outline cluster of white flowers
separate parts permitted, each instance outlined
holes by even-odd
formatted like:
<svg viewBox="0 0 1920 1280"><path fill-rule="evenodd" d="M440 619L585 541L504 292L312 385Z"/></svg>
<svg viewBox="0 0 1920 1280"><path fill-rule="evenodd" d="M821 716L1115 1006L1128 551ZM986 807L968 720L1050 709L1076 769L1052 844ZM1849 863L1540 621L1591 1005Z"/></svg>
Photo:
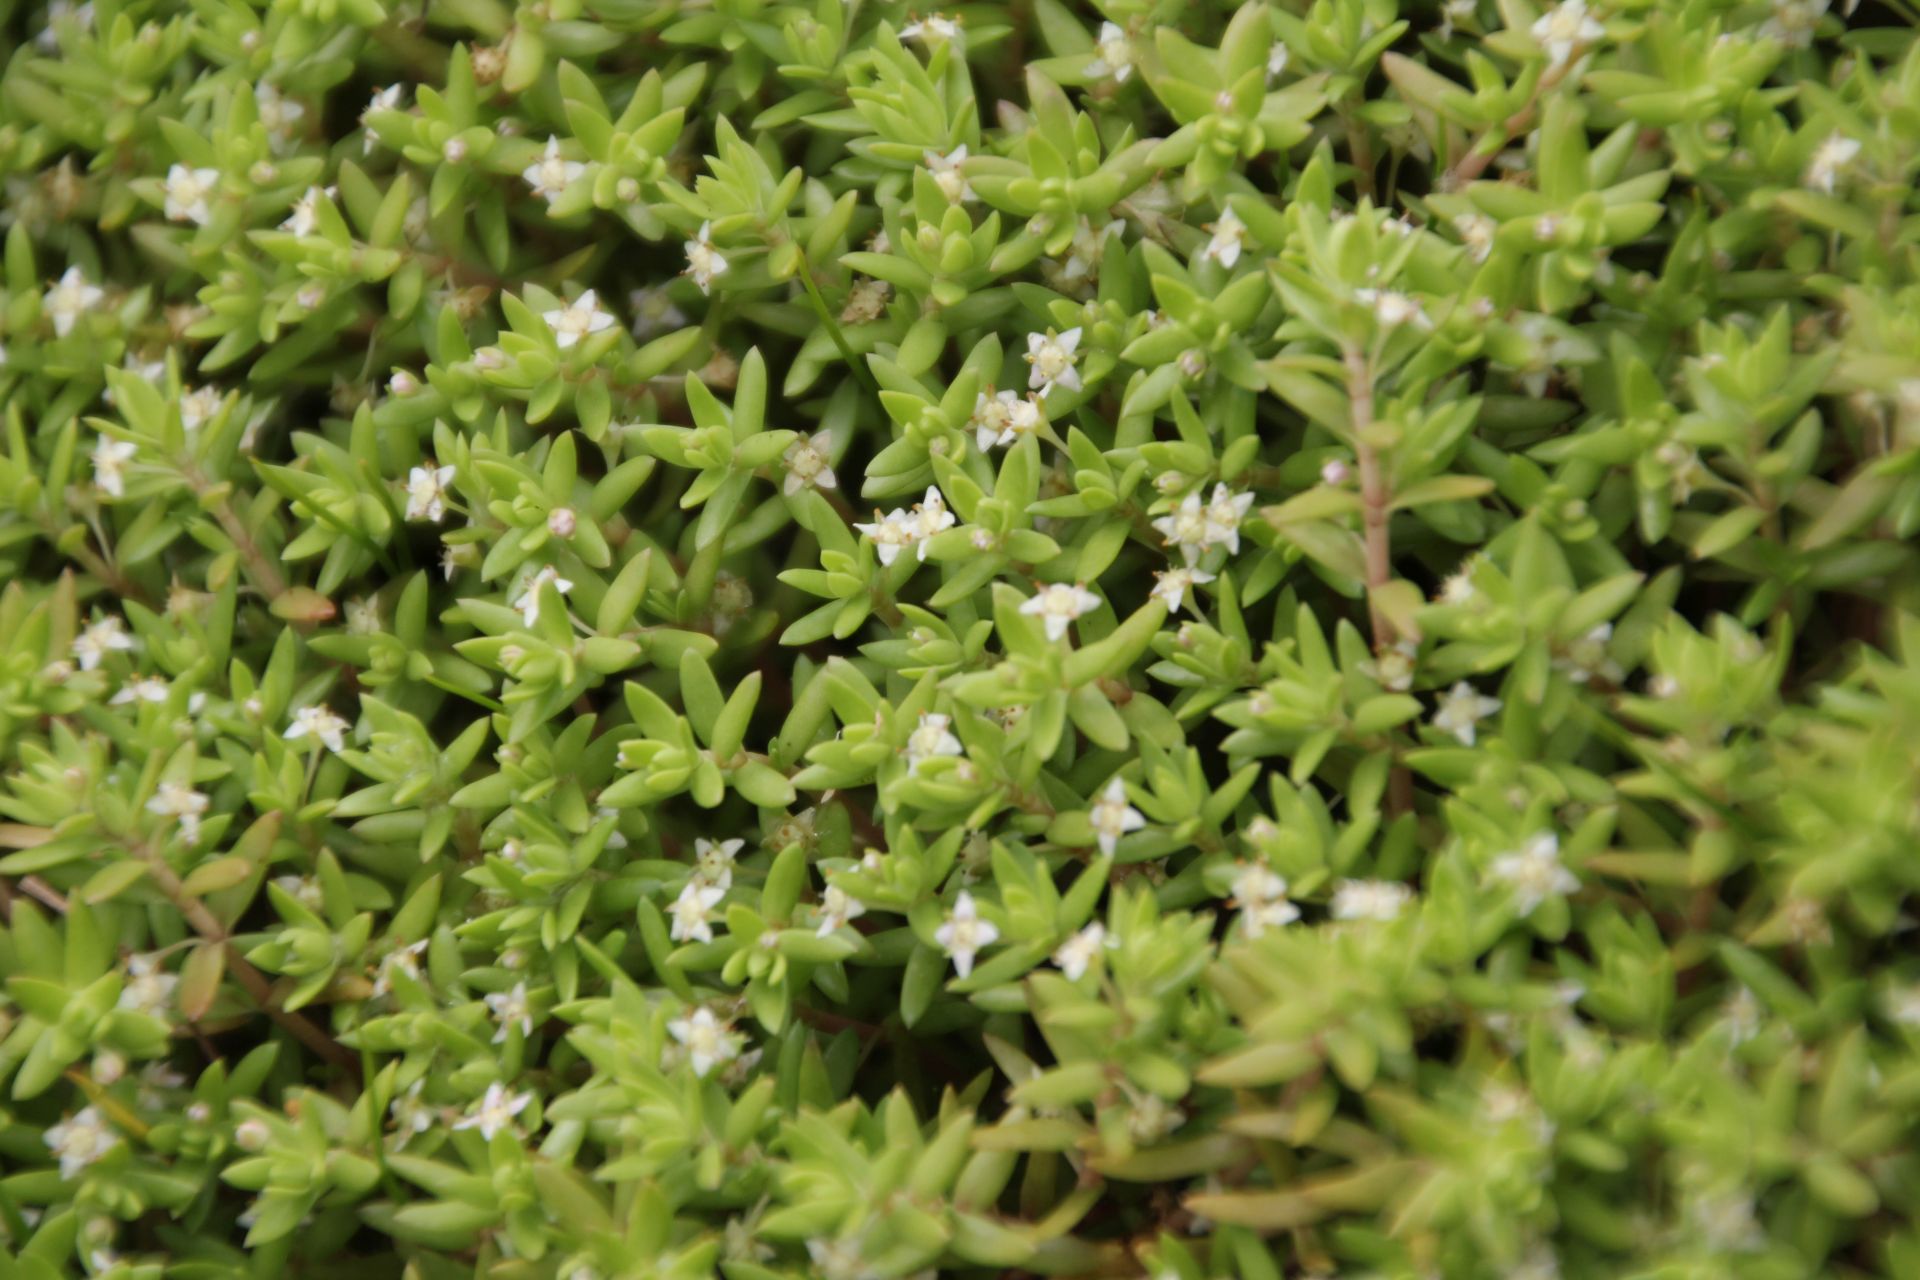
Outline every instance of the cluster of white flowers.
<svg viewBox="0 0 1920 1280"><path fill-rule="evenodd" d="M917 558L924 563L928 548L928 539L953 527L957 518L948 508L938 488L930 485L921 502L908 509L897 508L885 514L877 512L873 522L855 524L854 528L875 545L877 557L883 566L890 566L906 547L917 547Z"/></svg>
<svg viewBox="0 0 1920 1280"><path fill-rule="evenodd" d="M1240 528L1253 503L1254 495L1250 492L1235 493L1224 482L1215 486L1211 501L1204 501L1198 490L1189 491L1174 511L1152 521L1152 527L1162 535L1166 545L1178 549L1186 565L1194 566L1214 547L1224 547L1228 555L1238 554L1240 544Z"/></svg>

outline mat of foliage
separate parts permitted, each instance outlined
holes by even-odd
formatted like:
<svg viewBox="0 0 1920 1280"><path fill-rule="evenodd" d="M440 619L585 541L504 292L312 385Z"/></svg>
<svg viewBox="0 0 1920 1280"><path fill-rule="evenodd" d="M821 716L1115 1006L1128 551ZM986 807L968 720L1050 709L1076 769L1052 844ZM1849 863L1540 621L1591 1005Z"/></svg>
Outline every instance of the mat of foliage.
<svg viewBox="0 0 1920 1280"><path fill-rule="evenodd" d="M937 12L849 0L7 0L0 98L0 403L0 1272L129 1280L1019 1277L1790 1280L1920 1274L1920 855L1920 51L1910 2L1396 0L1017 0Z"/></svg>

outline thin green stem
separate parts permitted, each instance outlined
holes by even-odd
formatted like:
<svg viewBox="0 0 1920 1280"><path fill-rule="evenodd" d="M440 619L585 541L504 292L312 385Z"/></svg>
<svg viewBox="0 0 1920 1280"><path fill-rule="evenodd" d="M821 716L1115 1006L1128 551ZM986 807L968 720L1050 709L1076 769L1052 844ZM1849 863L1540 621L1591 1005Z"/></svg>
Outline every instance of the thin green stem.
<svg viewBox="0 0 1920 1280"><path fill-rule="evenodd" d="M870 393L877 397L880 389L864 363L854 352L813 279L810 263L803 249L798 251L799 265L799 278L817 314L843 358Z"/></svg>

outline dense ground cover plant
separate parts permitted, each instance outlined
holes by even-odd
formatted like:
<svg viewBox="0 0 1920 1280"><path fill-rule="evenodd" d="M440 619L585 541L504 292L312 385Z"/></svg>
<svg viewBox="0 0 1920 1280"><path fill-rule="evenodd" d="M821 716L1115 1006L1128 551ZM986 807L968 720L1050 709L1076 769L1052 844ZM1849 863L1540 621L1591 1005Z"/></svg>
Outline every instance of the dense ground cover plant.
<svg viewBox="0 0 1920 1280"><path fill-rule="evenodd" d="M950 1275L1788 1278L1920 1274L1920 966L1914 947L1920 717L1920 47L1906 0L1841 12L1822 0L980 3L951 10L756 0L37 0L9 4L0 128L6 229L0 309L0 1262L22 1277L876 1277Z"/></svg>

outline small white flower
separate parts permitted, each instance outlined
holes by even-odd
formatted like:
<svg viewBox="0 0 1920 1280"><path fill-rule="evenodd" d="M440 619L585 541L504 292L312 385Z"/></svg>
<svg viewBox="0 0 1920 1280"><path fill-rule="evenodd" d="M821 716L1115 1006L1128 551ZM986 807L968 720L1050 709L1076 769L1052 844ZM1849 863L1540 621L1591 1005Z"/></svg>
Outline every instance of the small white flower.
<svg viewBox="0 0 1920 1280"><path fill-rule="evenodd" d="M1400 640L1378 653L1375 657L1360 664L1359 669L1390 692L1404 692L1411 688L1417 663L1418 646L1410 640Z"/></svg>
<svg viewBox="0 0 1920 1280"><path fill-rule="evenodd" d="M71 332L81 315L101 302L105 296L104 290L86 280L77 265L68 268L59 281L49 288L43 299L43 308L53 323L56 336L65 337Z"/></svg>
<svg viewBox="0 0 1920 1280"><path fill-rule="evenodd" d="M325 891L316 876L287 874L274 877L273 884L302 906L317 914L325 908Z"/></svg>
<svg viewBox="0 0 1920 1280"><path fill-rule="evenodd" d="M1101 26L1096 43L1096 58L1084 68L1084 75L1102 78L1109 77L1122 84L1133 74L1134 62L1131 43L1125 31L1115 23L1106 20Z"/></svg>
<svg viewBox="0 0 1920 1280"><path fill-rule="evenodd" d="M617 320L598 306L595 290L585 290L576 300L558 309L544 312L541 317L554 333L557 346L563 350L570 348L585 338L613 327Z"/></svg>
<svg viewBox="0 0 1920 1280"><path fill-rule="evenodd" d="M310 186L294 205L290 214L280 225L281 229L298 236L310 236L318 230L318 206L327 193L317 186Z"/></svg>
<svg viewBox="0 0 1920 1280"><path fill-rule="evenodd" d="M1239 529L1254 500L1252 492L1234 493L1224 484L1216 484L1211 500L1205 510L1208 543L1225 545L1230 555L1239 553Z"/></svg>
<svg viewBox="0 0 1920 1280"><path fill-rule="evenodd" d="M848 894L838 887L829 885L824 893L820 904L816 935L823 938L829 936L852 920L866 913L865 904Z"/></svg>
<svg viewBox="0 0 1920 1280"><path fill-rule="evenodd" d="M1076 392L1082 388L1082 381L1076 368L1077 350L1082 331L1078 326L1058 335L1033 333L1028 335L1028 351L1024 358L1030 366L1029 388L1044 395L1057 385Z"/></svg>
<svg viewBox="0 0 1920 1280"><path fill-rule="evenodd" d="M444 518L447 488L454 479L456 472L453 466L417 466L410 469L407 486L407 503L405 515L408 520L425 520L437 522Z"/></svg>
<svg viewBox="0 0 1920 1280"><path fill-rule="evenodd" d="M94 1107L89 1106L46 1130L43 1139L58 1160L61 1180L72 1181L120 1143L120 1139Z"/></svg>
<svg viewBox="0 0 1920 1280"><path fill-rule="evenodd" d="M1149 593L1152 597L1161 600L1171 614L1175 614L1189 598L1189 594L1193 587L1216 580L1217 575L1188 567L1178 567L1165 571L1155 572L1156 584ZM1189 607L1196 616L1201 616L1197 602Z"/></svg>
<svg viewBox="0 0 1920 1280"><path fill-rule="evenodd" d="M669 909L671 920L670 938L675 941L712 942L713 936L710 921L711 912L728 891L722 886L708 883L697 877L689 880Z"/></svg>
<svg viewBox="0 0 1920 1280"><path fill-rule="evenodd" d="M1290 60L1290 49L1284 42L1276 41L1271 45L1267 61L1267 75L1270 80L1283 74Z"/></svg>
<svg viewBox="0 0 1920 1280"><path fill-rule="evenodd" d="M1299 911L1287 898L1287 881L1262 863L1244 864L1233 880L1231 888L1232 904L1240 909L1246 937L1257 938L1270 928L1278 928L1299 919Z"/></svg>
<svg viewBox="0 0 1920 1280"><path fill-rule="evenodd" d="M1413 895L1407 886L1397 882L1374 880L1342 880L1336 888L1331 905L1331 913L1336 920L1347 921L1366 920L1386 922L1397 918Z"/></svg>
<svg viewBox="0 0 1920 1280"><path fill-rule="evenodd" d="M899 35L900 40L918 39L925 44L935 40L952 41L958 37L960 29L958 20L937 14L931 14L924 18L917 17L901 28Z"/></svg>
<svg viewBox="0 0 1920 1280"><path fill-rule="evenodd" d="M1808 188L1830 194L1834 191L1839 177L1861 152L1863 144L1836 132L1825 139L1815 151L1803 178L1803 184Z"/></svg>
<svg viewBox="0 0 1920 1280"><path fill-rule="evenodd" d="M523 177L535 194L544 197L550 208L570 185L585 172L587 166L580 162L567 160L561 155L559 138L551 136L540 159L523 171Z"/></svg>
<svg viewBox="0 0 1920 1280"><path fill-rule="evenodd" d="M978 395L971 423L975 429L977 447L983 451L993 446L1015 444L1022 435L1036 434L1047 421L1038 394L1021 399L1013 390L1003 390L990 397L985 393Z"/></svg>
<svg viewBox="0 0 1920 1280"><path fill-rule="evenodd" d="M951 718L947 715L927 712L920 715L916 727L908 738L905 750L908 759L909 773L915 773L924 761L944 756L961 756L964 750L962 743L950 730Z"/></svg>
<svg viewBox="0 0 1920 1280"><path fill-rule="evenodd" d="M1019 612L1024 615L1041 617L1048 640L1056 641L1065 636L1074 620L1101 606L1101 598L1080 584L1053 583L1044 587L1020 606Z"/></svg>
<svg viewBox="0 0 1920 1280"><path fill-rule="evenodd" d="M498 1026L491 1043L507 1042L512 1025L519 1024L523 1037L532 1035L534 1024L532 1011L525 983L521 981L506 993L489 993L484 996L484 1003Z"/></svg>
<svg viewBox="0 0 1920 1280"><path fill-rule="evenodd" d="M179 821L183 839L190 846L198 843L201 817L209 808L209 798L196 790L174 781L162 781L146 805L147 812L159 815L176 817Z"/></svg>
<svg viewBox="0 0 1920 1280"><path fill-rule="evenodd" d="M219 412L224 396L218 387L205 386L186 390L180 399L179 408L183 430L189 432L196 431Z"/></svg>
<svg viewBox="0 0 1920 1280"><path fill-rule="evenodd" d="M1432 323L1418 302L1406 294L1397 291L1362 288L1354 291L1355 299L1372 308L1377 322L1385 328L1391 329L1410 323L1420 330L1432 330Z"/></svg>
<svg viewBox="0 0 1920 1280"><path fill-rule="evenodd" d="M876 519L869 523L855 523L853 528L875 544L877 556L882 566L890 566L904 548L912 545L917 539L917 521L907 512L898 508L883 515L876 510Z"/></svg>
<svg viewBox="0 0 1920 1280"><path fill-rule="evenodd" d="M143 676L130 679L109 701L111 705L124 705L142 702L160 704L167 701L170 687L165 679L155 676Z"/></svg>
<svg viewBox="0 0 1920 1280"><path fill-rule="evenodd" d="M1478 721L1497 713L1503 705L1500 699L1481 694L1469 683L1460 680L1447 692L1438 696L1438 705L1432 719L1433 726L1437 731L1451 735L1464 746L1475 746Z"/></svg>
<svg viewBox="0 0 1920 1280"><path fill-rule="evenodd" d="M1490 866L1490 877L1511 887L1514 901L1522 916L1531 915L1549 896L1565 896L1578 890L1581 882L1560 862L1557 837L1551 833L1543 833L1530 838L1519 851L1500 855Z"/></svg>
<svg viewBox="0 0 1920 1280"><path fill-rule="evenodd" d="M745 839L735 838L716 842L696 837L695 848L696 876L706 884L724 889L731 885L732 875L738 854L745 846Z"/></svg>
<svg viewBox="0 0 1920 1280"><path fill-rule="evenodd" d="M300 708L294 715L292 723L283 734L285 740L295 740L311 737L323 744L327 749L337 753L345 748L345 735L351 728L350 723L324 706L317 705Z"/></svg>
<svg viewBox="0 0 1920 1280"><path fill-rule="evenodd" d="M389 1112L396 1135L393 1145L395 1150L403 1149L412 1136L427 1131L440 1121L436 1110L422 1100L424 1078L416 1081L390 1103Z"/></svg>
<svg viewBox="0 0 1920 1280"><path fill-rule="evenodd" d="M1555 666L1566 674L1569 680L1577 684L1586 684L1596 677L1616 684L1624 678L1624 670L1610 657L1608 650L1613 630L1611 623L1602 623L1567 645L1565 654L1555 659Z"/></svg>
<svg viewBox="0 0 1920 1280"><path fill-rule="evenodd" d="M728 265L726 259L711 241L711 222L703 222L695 239L685 241L684 246L689 266L684 274L690 274L704 295L710 292L713 279L727 271Z"/></svg>
<svg viewBox="0 0 1920 1280"><path fill-rule="evenodd" d="M1177 508L1171 514L1152 520L1152 526L1163 535L1165 545L1178 548L1188 566L1193 566L1213 544L1207 509L1198 490L1188 493Z"/></svg>
<svg viewBox="0 0 1920 1280"><path fill-rule="evenodd" d="M383 629L378 597L348 599L344 608L345 621L349 633L365 635L380 633Z"/></svg>
<svg viewBox="0 0 1920 1280"><path fill-rule="evenodd" d="M996 926L978 915L976 904L970 894L963 890L957 898L951 913L935 933L935 940L951 958L957 973L963 979L970 976L978 952L996 941L1000 935Z"/></svg>
<svg viewBox="0 0 1920 1280"><path fill-rule="evenodd" d="M635 289L629 293L629 308L634 317L631 330L636 340L643 340L657 333L678 329L687 323L688 317L673 302L666 288L662 287Z"/></svg>
<svg viewBox="0 0 1920 1280"><path fill-rule="evenodd" d="M1563 0L1560 4L1537 20L1531 28L1532 36L1548 54L1551 68L1558 68L1568 64L1577 50L1602 38L1605 34L1604 28L1590 16L1585 0Z"/></svg>
<svg viewBox="0 0 1920 1280"><path fill-rule="evenodd" d="M124 497L124 468L137 454L137 446L131 442L101 436L90 455L96 485L104 493L115 498Z"/></svg>
<svg viewBox="0 0 1920 1280"><path fill-rule="evenodd" d="M928 546L927 540L953 527L957 518L947 507L944 497L936 486L929 486L921 502L915 505L909 518L913 535L918 544L918 558L924 562Z"/></svg>
<svg viewBox="0 0 1920 1280"><path fill-rule="evenodd" d="M137 953L126 958L127 976L117 1000L117 1008L165 1019L178 978L162 969L163 962L157 953Z"/></svg>
<svg viewBox="0 0 1920 1280"><path fill-rule="evenodd" d="M811 486L830 491L838 488L837 479L830 464L832 433L828 430L822 430L810 436L800 435L785 450L782 460L785 471L781 490L789 496L797 494Z"/></svg>
<svg viewBox="0 0 1920 1280"><path fill-rule="evenodd" d="M209 168L196 169L175 162L169 169L163 188L163 205L165 216L173 221L188 221L204 226L212 219L208 197L216 190L221 176L218 170Z"/></svg>
<svg viewBox="0 0 1920 1280"><path fill-rule="evenodd" d="M403 975L417 984L422 981L420 957L429 944L423 939L417 942L397 948L382 958L375 977L372 994L376 997L392 994L395 975Z"/></svg>
<svg viewBox="0 0 1920 1280"><path fill-rule="evenodd" d="M1760 38L1777 41L1789 48L1806 48L1810 45L1819 23L1830 9L1830 0L1773 0L1772 15L1758 30Z"/></svg>
<svg viewBox="0 0 1920 1280"><path fill-rule="evenodd" d="M668 1031L684 1049L696 1075L703 1078L716 1066L732 1061L739 1056L743 1038L732 1030L732 1023L716 1018L710 1009L701 1006L688 1017L669 1021Z"/></svg>
<svg viewBox="0 0 1920 1280"><path fill-rule="evenodd" d="M374 93L367 108L360 114L359 123L368 130L363 140L363 154L371 154L377 142L369 124L369 118L374 111L383 110L399 110L404 92L404 85L396 83Z"/></svg>
<svg viewBox="0 0 1920 1280"><path fill-rule="evenodd" d="M930 150L925 152L923 157L936 185L949 203L955 204L976 202L978 197L969 184L961 167L968 158L968 148L963 144L944 155Z"/></svg>
<svg viewBox="0 0 1920 1280"><path fill-rule="evenodd" d="M1098 846L1103 854L1112 856L1120 838L1145 826L1145 819L1139 811L1130 806L1125 784L1116 776L1109 783L1089 811L1089 821L1096 834Z"/></svg>
<svg viewBox="0 0 1920 1280"><path fill-rule="evenodd" d="M293 141L293 129L306 115L305 105L283 96L275 85L262 83L255 86L254 93L258 120L267 131L273 149L279 153L289 149Z"/></svg>
<svg viewBox="0 0 1920 1280"><path fill-rule="evenodd" d="M526 581L520 594L513 603L513 607L520 612L526 626L531 627L537 623L540 613L540 599L543 585L551 584L559 594L564 595L571 590L574 584L560 576L555 566L547 565L542 567Z"/></svg>
<svg viewBox="0 0 1920 1280"><path fill-rule="evenodd" d="M500 1133L512 1127L513 1120L533 1102L533 1094L527 1091L517 1095L509 1094L503 1085L496 1082L489 1085L483 1098L474 1111L453 1123L452 1128L456 1130L477 1129L483 1138L490 1141Z"/></svg>
<svg viewBox="0 0 1920 1280"><path fill-rule="evenodd" d="M1085 974L1107 945L1105 926L1096 921L1089 924L1066 939L1052 954L1053 961L1070 981L1078 981Z"/></svg>
<svg viewBox="0 0 1920 1280"><path fill-rule="evenodd" d="M1494 219L1483 214L1470 213L1457 216L1452 221L1452 225L1461 236L1471 259L1476 262L1484 262L1490 256L1499 225Z"/></svg>
<svg viewBox="0 0 1920 1280"><path fill-rule="evenodd" d="M1246 244L1248 228L1231 208L1226 208L1217 221L1206 226L1213 234L1199 256L1204 259L1213 259L1229 269L1237 263Z"/></svg>
<svg viewBox="0 0 1920 1280"><path fill-rule="evenodd" d="M117 616L108 615L90 624L72 641L71 650L83 671L91 671L98 668L108 653L132 651L135 647L134 639L126 633L122 619Z"/></svg>

